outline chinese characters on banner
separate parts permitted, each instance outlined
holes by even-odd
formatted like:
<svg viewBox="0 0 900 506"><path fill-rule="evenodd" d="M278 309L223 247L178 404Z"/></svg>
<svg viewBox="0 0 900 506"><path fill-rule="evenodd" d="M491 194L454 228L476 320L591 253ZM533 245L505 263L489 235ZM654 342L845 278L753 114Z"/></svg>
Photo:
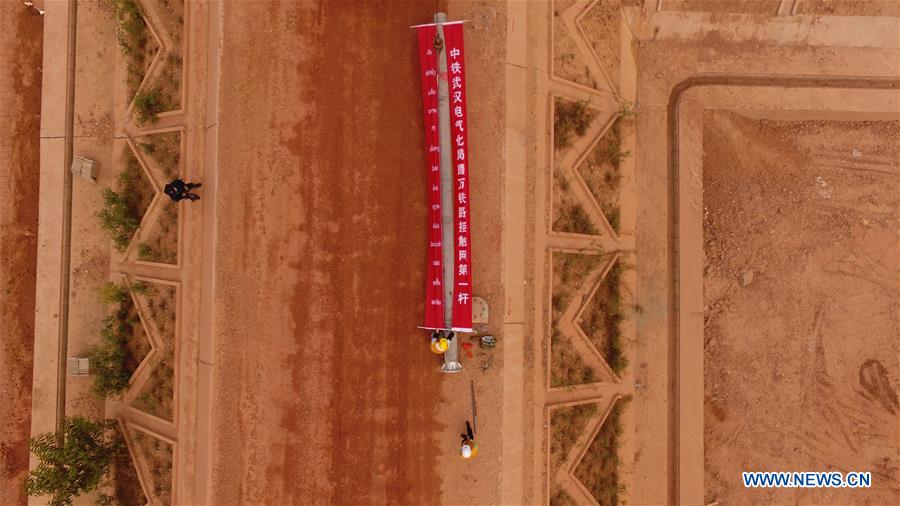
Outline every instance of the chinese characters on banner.
<svg viewBox="0 0 900 506"><path fill-rule="evenodd" d="M441 190L438 99L438 71L437 56L434 44L437 28L433 25L417 27L418 45L421 68L421 79L424 110L424 117L428 178L428 199L429 205L428 218L428 260L426 288L425 319L423 327L435 329L444 327L443 285L442 256L442 233Z"/></svg>
<svg viewBox="0 0 900 506"><path fill-rule="evenodd" d="M455 224L454 281L452 324L454 329L467 330L472 328L472 263L470 233L471 228L470 209L469 159L467 145L467 118L463 32L463 23L443 24L448 73L450 117L452 145L452 162L453 200Z"/></svg>

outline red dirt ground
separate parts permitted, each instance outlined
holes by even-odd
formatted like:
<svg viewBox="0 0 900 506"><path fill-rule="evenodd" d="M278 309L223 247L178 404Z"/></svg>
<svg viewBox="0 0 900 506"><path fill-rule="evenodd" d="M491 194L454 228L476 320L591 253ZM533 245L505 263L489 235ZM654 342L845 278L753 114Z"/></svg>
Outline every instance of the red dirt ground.
<svg viewBox="0 0 900 506"><path fill-rule="evenodd" d="M42 43L43 38L42 17L30 14L20 2L0 2L0 257L0 372L0 475L0 505L26 504L23 483L28 469L34 327L35 271L39 166L39 144Z"/></svg>
<svg viewBox="0 0 900 506"><path fill-rule="evenodd" d="M221 79L216 255L216 375L214 381L212 500L217 503L438 504L441 480L436 464L438 447L435 435L442 427L435 418L442 383L436 364L415 328L422 314L426 214L423 206L425 187L420 98L414 37L409 25L428 21L437 6L435 1L320 2L227 2L223 30L226 36ZM408 266L422 261L423 269L407 272Z"/></svg>

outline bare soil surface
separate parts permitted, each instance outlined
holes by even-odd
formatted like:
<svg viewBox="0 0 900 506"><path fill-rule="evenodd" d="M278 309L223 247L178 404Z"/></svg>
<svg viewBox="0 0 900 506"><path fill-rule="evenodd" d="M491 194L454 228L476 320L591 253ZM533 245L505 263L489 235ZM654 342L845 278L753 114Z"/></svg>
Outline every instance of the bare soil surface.
<svg viewBox="0 0 900 506"><path fill-rule="evenodd" d="M797 7L797 14L833 15L844 16L900 16L900 3L895 0L802 0Z"/></svg>
<svg viewBox="0 0 900 506"><path fill-rule="evenodd" d="M897 454L900 437L896 388L900 372L898 364L898 269L900 265L897 230L900 190L897 175L900 168L899 125L895 122L794 122L754 121L731 113L714 112L705 117L703 182L705 250L705 461L707 502L773 504L897 504L900 500L900 475ZM745 489L740 482L741 471L872 471L872 489Z"/></svg>
<svg viewBox="0 0 900 506"><path fill-rule="evenodd" d="M662 4L662 10L687 11L698 11L718 13L738 13L772 15L776 15L778 11L780 0L665 0ZM801 5L805 0L801 0Z"/></svg>
<svg viewBox="0 0 900 506"><path fill-rule="evenodd" d="M414 78L418 65L410 25L428 21L442 2L376 1L352 5L339 2L228 2L224 4L224 57L221 77L216 255L216 370L213 389L212 500L218 503L437 504L443 479L436 465L439 449L434 436L445 424L435 418L443 380L417 326L421 323L424 271L408 267L424 260L426 214L422 204L426 190L419 84Z"/></svg>
<svg viewBox="0 0 900 506"><path fill-rule="evenodd" d="M28 470L34 325L36 236L38 211L39 137L41 103L42 17L30 14L21 2L0 1L0 257L0 505L26 504L23 485Z"/></svg>

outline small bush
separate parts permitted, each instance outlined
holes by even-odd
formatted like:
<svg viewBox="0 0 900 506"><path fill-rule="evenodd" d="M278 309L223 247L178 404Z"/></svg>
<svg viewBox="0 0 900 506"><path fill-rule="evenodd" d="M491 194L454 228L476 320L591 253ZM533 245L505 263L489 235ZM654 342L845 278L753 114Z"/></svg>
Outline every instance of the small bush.
<svg viewBox="0 0 900 506"><path fill-rule="evenodd" d="M617 232L620 230L621 212L617 205L610 205L608 204L603 206L603 212L612 228Z"/></svg>
<svg viewBox="0 0 900 506"><path fill-rule="evenodd" d="M131 374L126 365L128 357L125 346L126 338L120 331L122 326L117 320L115 316L110 316L103 321L103 327L101 331L101 344L92 347L89 354L91 366L94 373L94 391L101 396L114 395L121 393L127 388Z"/></svg>
<svg viewBox="0 0 900 506"><path fill-rule="evenodd" d="M106 396L119 394L127 388L129 380L149 350L142 346L146 344L139 337L140 320L127 286L108 283L101 288L101 299L110 304L115 304L112 314L103 320L100 335L100 343L91 348L89 354L92 371L94 375L94 390L98 395ZM131 286L145 291L150 288L141 282Z"/></svg>
<svg viewBox="0 0 900 506"><path fill-rule="evenodd" d="M149 155L153 155L156 151L156 145L152 143L139 142L138 145L142 152Z"/></svg>
<svg viewBox="0 0 900 506"><path fill-rule="evenodd" d="M104 207L97 214L102 229L108 232L115 246L120 252L125 251L131 239L139 225L139 219L135 217L132 211L129 207L124 197L111 189L107 188L103 190L102 195L104 202Z"/></svg>
<svg viewBox="0 0 900 506"><path fill-rule="evenodd" d="M602 145L602 150L596 155L595 159L599 161L606 161L612 165L615 169L619 168L622 160L631 156L631 152L627 150L623 151L621 147L621 119L615 121L610 130L604 138L604 142ZM615 182L617 187L620 177L617 172L617 178Z"/></svg>
<svg viewBox="0 0 900 506"><path fill-rule="evenodd" d="M165 111L165 106L163 103L159 89L151 89L153 90L140 91L135 94L134 101L135 109L137 113L137 124L142 125L149 123L156 123L158 120L158 114Z"/></svg>
<svg viewBox="0 0 900 506"><path fill-rule="evenodd" d="M632 102L621 102L618 113L621 119L632 119L635 115L635 110Z"/></svg>
<svg viewBox="0 0 900 506"><path fill-rule="evenodd" d="M136 282L131 285L131 290L135 293L139 294L144 295L151 293L151 287L148 283L142 282Z"/></svg>
<svg viewBox="0 0 900 506"><path fill-rule="evenodd" d="M554 126L554 145L556 149L561 149L567 147L571 144L573 135L582 136L584 135L594 115L589 109L587 101L578 101L574 102L557 99L555 103Z"/></svg>
<svg viewBox="0 0 900 506"><path fill-rule="evenodd" d="M107 282L100 287L99 292L99 298L102 303L107 304L117 304L125 301L128 297L128 293L121 285L111 282Z"/></svg>

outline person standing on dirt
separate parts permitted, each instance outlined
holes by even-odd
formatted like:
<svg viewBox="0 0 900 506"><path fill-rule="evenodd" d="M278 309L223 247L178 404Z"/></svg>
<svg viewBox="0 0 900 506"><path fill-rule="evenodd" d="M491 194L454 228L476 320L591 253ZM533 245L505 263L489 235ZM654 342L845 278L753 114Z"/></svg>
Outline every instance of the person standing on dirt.
<svg viewBox="0 0 900 506"><path fill-rule="evenodd" d="M466 432L461 435L461 440L460 453L461 457L467 460L473 458L477 455L478 448L475 439L474 432L468 419L466 422Z"/></svg>
<svg viewBox="0 0 900 506"><path fill-rule="evenodd" d="M178 202L184 199L188 199L192 201L198 200L201 197L189 191L195 188L201 187L203 183L187 183L180 179L175 179L164 187L164 193L170 197L174 202Z"/></svg>

